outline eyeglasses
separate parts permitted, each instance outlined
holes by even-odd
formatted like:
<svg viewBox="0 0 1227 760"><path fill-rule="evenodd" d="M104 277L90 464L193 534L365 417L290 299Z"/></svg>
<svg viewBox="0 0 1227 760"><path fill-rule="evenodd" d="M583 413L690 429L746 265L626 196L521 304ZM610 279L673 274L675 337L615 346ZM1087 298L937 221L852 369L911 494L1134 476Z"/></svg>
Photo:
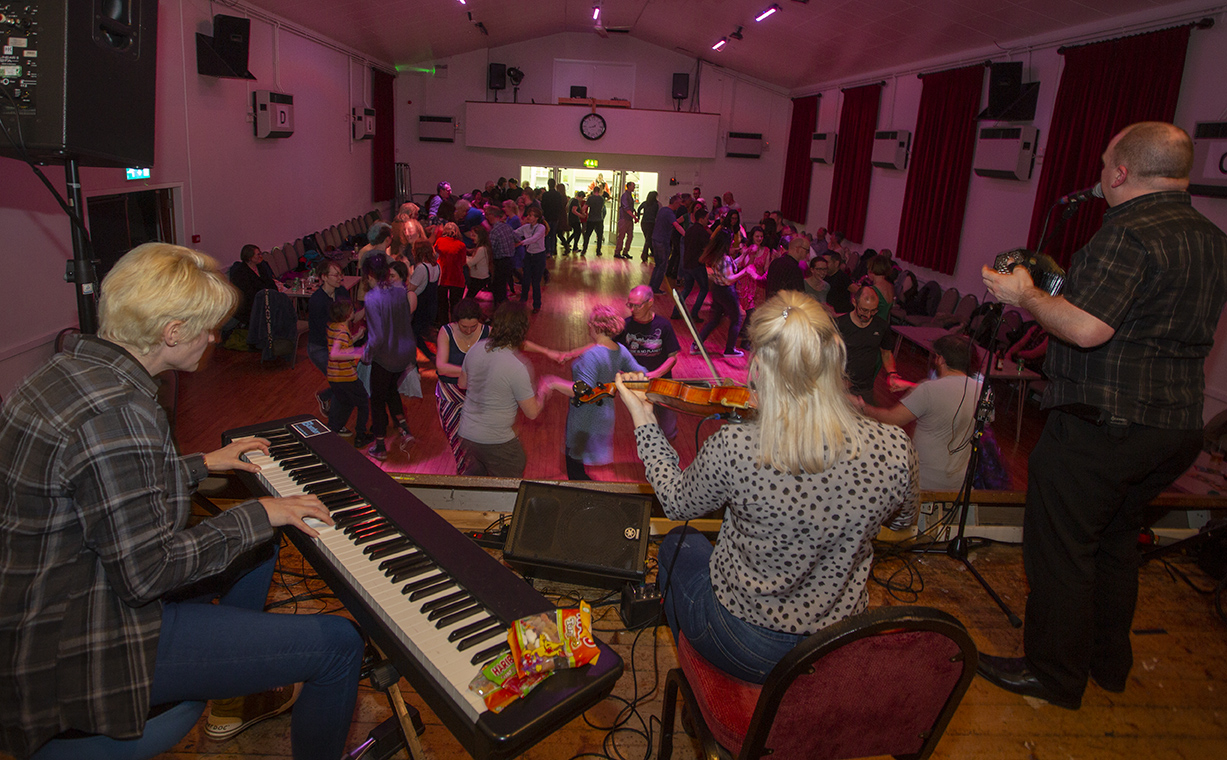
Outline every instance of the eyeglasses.
<svg viewBox="0 0 1227 760"><path fill-rule="evenodd" d="M626 306L631 309L634 309L649 303L648 301L637 303L629 300L626 302Z"/></svg>

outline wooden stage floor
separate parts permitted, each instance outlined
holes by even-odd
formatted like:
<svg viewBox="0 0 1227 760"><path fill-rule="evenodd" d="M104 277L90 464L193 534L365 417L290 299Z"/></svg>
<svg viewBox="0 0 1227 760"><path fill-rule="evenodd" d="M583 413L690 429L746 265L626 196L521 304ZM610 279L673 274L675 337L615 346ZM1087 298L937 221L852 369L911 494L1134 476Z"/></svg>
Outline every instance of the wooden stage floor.
<svg viewBox="0 0 1227 760"><path fill-rule="evenodd" d="M1125 694L1110 694L1091 684L1080 711L1071 712L1001 691L977 677L936 751L937 758L1032 760L1076 758L1180 758L1189 760L1227 757L1227 627L1215 614L1211 598L1195 590L1157 561L1143 567L1134 639L1136 664ZM176 432L184 452L217 448L223 430L297 414L317 413L313 394L325 384L301 346L295 369L282 362L260 363L258 354L217 351L202 370L182 378ZM652 749L642 737L620 731L614 749L607 744L607 731L577 720L524 755L539 760L602 756L632 758L654 757L660 709L658 679L677 662L667 628L639 635L613 630L621 627L615 608L606 608L598 627L628 665L614 693L625 698L644 697L637 714L652 729ZM911 572L912 596L900 591L895 599L881 584L870 583L871 605L920 604L944 609L962 620L983 652L1007 656L1021 653L1021 631L1013 629L964 568L943 556L914 556L909 571L893 560L880 561L875 574L898 581ZM586 341L585 316L595 303L623 304L628 287L648 282L651 266L606 257L551 260L552 282L546 287L543 312L533 317L530 339L555 348L575 347ZM406 452L393 448L386 470L451 474L455 467L435 414L433 371L423 363L423 399L408 400L405 407L417 442ZM264 722L226 743L211 742L199 724L166 758L289 758L288 715ZM520 421L520 436L530 454L527 477L563 479L562 435L567 404L555 396L537 421ZM971 560L1020 615L1026 592L1019 547L999 544L974 551ZM1021 444L1013 442L1014 420L1009 403L1000 403L995 428L1014 488L1025 488L1026 457L1042 425L1042 415L1030 404L1025 414ZM592 469L597 479L643 482L627 415L619 404L614 465ZM411 691L406 698L422 711L428 730L421 740L428 758L459 759L468 756ZM391 714L381 694L362 688L350 742L356 745L371 727ZM595 726L609 726L622 706L607 700L586 715ZM1187 558L1175 557L1171 563L1203 590L1213 584ZM694 456L695 421L686 420L678 440L684 464ZM701 362L684 351L676 377L703 376ZM919 380L924 358L906 352L899 362L904 374ZM747 359L717 360L716 367L743 380ZM692 742L679 732L674 750L678 759L698 757ZM534 355L535 370L567 376L567 370ZM299 612L338 608L334 600L300 605ZM283 566L299 571L301 559L293 550L283 553ZM708 340L710 346L723 346L722 329ZM671 304L658 297L657 312L667 314ZM683 350L691 340L682 334ZM600 592L583 590L592 599Z"/></svg>

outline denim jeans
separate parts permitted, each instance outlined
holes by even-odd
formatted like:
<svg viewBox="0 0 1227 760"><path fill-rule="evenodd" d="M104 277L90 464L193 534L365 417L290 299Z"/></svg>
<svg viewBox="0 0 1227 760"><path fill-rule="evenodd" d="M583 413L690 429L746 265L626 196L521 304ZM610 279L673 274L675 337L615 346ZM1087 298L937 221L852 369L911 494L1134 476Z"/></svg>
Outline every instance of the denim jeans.
<svg viewBox="0 0 1227 760"><path fill-rule="evenodd" d="M669 244L666 242L662 242L655 240L651 240L651 248L654 261L654 266L650 281L650 287L654 293L661 292L661 287L665 277L669 254Z"/></svg>
<svg viewBox="0 0 1227 760"><path fill-rule="evenodd" d="M317 345L308 343L308 358L326 377L329 350L327 346ZM319 394L320 398L327 403L331 402L333 398L333 392L331 388L323 389Z"/></svg>
<svg viewBox="0 0 1227 760"><path fill-rule="evenodd" d="M276 614L263 612L276 560L275 554L240 576L222 593L219 604L210 604L216 593L205 593L184 601L164 603L150 702L155 705L182 700L222 699L251 694L299 682L305 683L291 715L291 741L294 760L335 760L343 754L355 704L365 643L353 624L343 617L318 614ZM226 582L225 574L216 580Z"/></svg>
<svg viewBox="0 0 1227 760"><path fill-rule="evenodd" d="M707 321L699 331L699 339L702 343L716 328L723 317L728 316L729 322L725 350L726 355L734 350L742 318L738 298L732 286L728 285L713 285L711 289L712 307Z"/></svg>
<svg viewBox="0 0 1227 760"><path fill-rule="evenodd" d="M684 632L689 643L703 658L722 671L746 681L763 683L777 662L796 646L805 636L774 631L746 622L728 612L714 596L709 566L714 547L702 534L688 527L678 527L668 533L660 547L658 555L658 585L665 592L664 603L666 618L676 640L680 631Z"/></svg>

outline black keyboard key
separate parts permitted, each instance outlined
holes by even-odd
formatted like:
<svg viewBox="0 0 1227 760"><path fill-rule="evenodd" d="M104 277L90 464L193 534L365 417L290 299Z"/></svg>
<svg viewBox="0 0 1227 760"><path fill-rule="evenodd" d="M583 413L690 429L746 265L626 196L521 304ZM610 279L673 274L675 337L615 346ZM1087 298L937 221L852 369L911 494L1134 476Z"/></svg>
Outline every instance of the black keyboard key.
<svg viewBox="0 0 1227 760"><path fill-rule="evenodd" d="M488 616L480 620L457 629L449 634L448 640L453 642L479 632L492 625L501 625L501 622L496 618L492 616Z"/></svg>
<svg viewBox="0 0 1227 760"><path fill-rule="evenodd" d="M437 598L423 604L420 609L421 612L426 613L443 606L449 605L455 602L466 600L471 601L471 598L466 591L461 590L453 593L446 596Z"/></svg>
<svg viewBox="0 0 1227 760"><path fill-rule="evenodd" d="M421 587L414 590L409 594L409 601L417 601L422 598L436 594L450 587L455 585L455 581L449 577L442 576L433 583L426 584Z"/></svg>
<svg viewBox="0 0 1227 760"><path fill-rule="evenodd" d="M483 608L478 603L474 605L444 616L438 619L436 623L436 627L441 630L450 626L462 620L473 616L480 613Z"/></svg>
<svg viewBox="0 0 1227 760"><path fill-rule="evenodd" d="M372 561L380 559L399 552L412 546L413 542L406 537L402 536L397 538L388 540L367 546L362 552L368 555Z"/></svg>
<svg viewBox="0 0 1227 760"><path fill-rule="evenodd" d="M441 618L459 611L471 608L477 604L471 599L463 599L453 603L436 608L427 614L427 621L435 621Z"/></svg>
<svg viewBox="0 0 1227 760"><path fill-rule="evenodd" d="M471 663L475 666L493 659L497 655L509 648L507 642L503 642L479 652L471 658Z"/></svg>
<svg viewBox="0 0 1227 760"><path fill-rule="evenodd" d="M405 585L400 592L403 594L409 594L433 584L447 577L444 573L438 573Z"/></svg>
<svg viewBox="0 0 1227 760"><path fill-rule="evenodd" d="M501 636L505 637L508 629L501 625L464 638L456 648L460 651L465 651L496 636Z"/></svg>

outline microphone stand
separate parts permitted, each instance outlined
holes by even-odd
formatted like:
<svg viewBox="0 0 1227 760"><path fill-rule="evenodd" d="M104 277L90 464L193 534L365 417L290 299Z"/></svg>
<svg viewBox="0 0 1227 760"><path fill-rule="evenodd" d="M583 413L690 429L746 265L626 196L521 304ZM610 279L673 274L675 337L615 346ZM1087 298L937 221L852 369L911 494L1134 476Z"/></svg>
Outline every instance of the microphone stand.
<svg viewBox="0 0 1227 760"><path fill-rule="evenodd" d="M969 552L972 547L970 540L965 534L973 484L981 452L981 441L986 424L991 419L994 409L994 395L989 380L989 374L992 369L1003 310L1001 303L993 303L989 308L982 323L982 329L990 326L992 330L983 370L983 379L976 407L974 429L969 443L971 451L963 482L956 505L959 512L959 521L956 536L947 542L945 549L928 548L922 549L922 553L943 553L963 565L1004 613L1012 626L1020 629L1023 621L1015 614L970 561Z"/></svg>

